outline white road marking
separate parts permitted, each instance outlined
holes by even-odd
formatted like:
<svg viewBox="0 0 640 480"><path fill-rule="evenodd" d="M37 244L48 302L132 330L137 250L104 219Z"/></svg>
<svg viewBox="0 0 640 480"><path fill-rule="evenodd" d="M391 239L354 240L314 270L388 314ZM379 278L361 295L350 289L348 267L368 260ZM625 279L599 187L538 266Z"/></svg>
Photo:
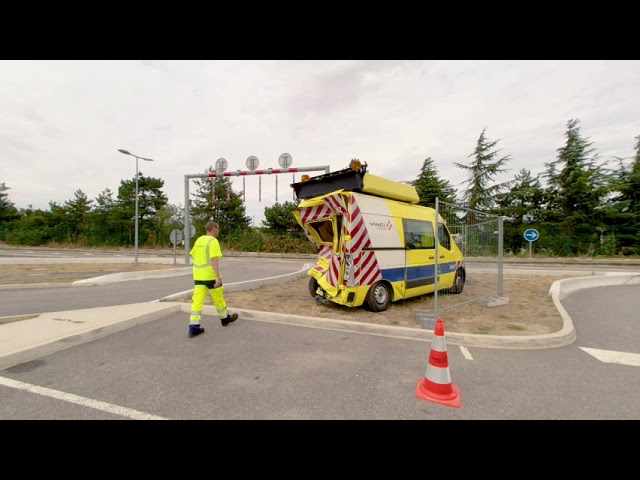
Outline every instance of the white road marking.
<svg viewBox="0 0 640 480"><path fill-rule="evenodd" d="M473 358L469 351L466 347L462 346L460 346L460 349L464 357L468 360L473 360Z"/></svg>
<svg viewBox="0 0 640 480"><path fill-rule="evenodd" d="M0 385L18 389L57 399L84 406L102 411L137 420L168 420L168 419L131 409L67 393L18 381L8 378L0 377Z"/></svg>
<svg viewBox="0 0 640 480"><path fill-rule="evenodd" d="M640 354L597 349L581 347L579 348L603 362L634 366L640 366Z"/></svg>

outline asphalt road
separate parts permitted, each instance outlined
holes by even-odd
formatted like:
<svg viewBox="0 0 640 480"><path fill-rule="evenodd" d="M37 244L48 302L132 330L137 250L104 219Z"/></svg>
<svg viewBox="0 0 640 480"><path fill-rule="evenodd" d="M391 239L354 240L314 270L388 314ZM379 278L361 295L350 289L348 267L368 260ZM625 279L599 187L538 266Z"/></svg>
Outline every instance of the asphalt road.
<svg viewBox="0 0 640 480"><path fill-rule="evenodd" d="M23 287L8 287L0 288L0 316L18 315L128 304L152 301L180 292L187 291L193 288L193 280L191 274L188 270L184 275L173 277L114 283L93 286L49 285L27 285ZM235 257L223 258L222 265L224 282L229 283L257 279L295 272L301 269L305 263L299 260ZM50 275L56 275L53 270Z"/></svg>
<svg viewBox="0 0 640 480"><path fill-rule="evenodd" d="M206 319L207 333L191 340L185 335L186 314L178 313L0 371L0 419L128 419L140 415L155 419L393 419L418 420L473 419L640 419L639 337L640 285L593 288L572 293L562 302L577 328L577 341L566 347L543 350L506 350L450 346L447 350L451 381L461 390L461 409L419 399L414 395L417 382L425 375L431 344L391 336L273 323L257 317L242 318L225 329L213 318ZM13 305L21 314L45 304L48 311L82 308L85 301L94 306L149 301L192 285L189 277L139 281L95 287L39 287L0 289L0 304L3 310ZM277 268L296 269L301 263L282 259L277 262L225 258L225 276L234 281Z"/></svg>
<svg viewBox="0 0 640 480"><path fill-rule="evenodd" d="M637 315L631 324L606 327L599 315L588 315L601 304L603 310L620 312L610 318L629 321L638 307L638 285L578 291L570 295L567 306L576 317L579 338L573 345L549 350L521 351L456 347L448 347L448 364L453 384L460 388L461 408L454 408L415 397L416 382L424 376L431 348L428 343L380 335L364 334L265 322L258 318L243 318L223 329L213 318L206 321L207 332L194 340L185 335L185 313L173 315L0 371L0 382L15 381L17 386L0 385L0 419L128 419L135 413L153 419L317 419L402 420L493 419L640 419L638 367L599 360L583 348L638 348ZM624 337L630 327L633 336ZM46 386L47 391L33 391Z"/></svg>
<svg viewBox="0 0 640 480"><path fill-rule="evenodd" d="M134 251L131 249L108 249L104 248L96 249L68 248L32 247L19 247L4 245L0 245L0 257L15 258L79 258L83 257L87 258L98 257L115 257L130 258L133 263L134 257ZM173 258L173 249L139 249L138 254L139 258L158 257L169 257ZM176 249L176 254L178 262L184 264L184 251L180 249ZM182 262L178 261L182 258Z"/></svg>

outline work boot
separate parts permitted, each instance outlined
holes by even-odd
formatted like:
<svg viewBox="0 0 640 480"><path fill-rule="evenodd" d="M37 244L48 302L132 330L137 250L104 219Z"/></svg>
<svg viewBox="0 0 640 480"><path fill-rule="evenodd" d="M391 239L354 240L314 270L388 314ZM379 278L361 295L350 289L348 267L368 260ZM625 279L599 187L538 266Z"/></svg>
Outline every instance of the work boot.
<svg viewBox="0 0 640 480"><path fill-rule="evenodd" d="M221 323L223 327L228 325L228 324L233 322L238 318L238 314L234 313L235 314L228 314L227 317L223 318L221 318Z"/></svg>
<svg viewBox="0 0 640 480"><path fill-rule="evenodd" d="M188 338L192 338L201 334L205 332L205 329L199 325L190 325L189 328Z"/></svg>

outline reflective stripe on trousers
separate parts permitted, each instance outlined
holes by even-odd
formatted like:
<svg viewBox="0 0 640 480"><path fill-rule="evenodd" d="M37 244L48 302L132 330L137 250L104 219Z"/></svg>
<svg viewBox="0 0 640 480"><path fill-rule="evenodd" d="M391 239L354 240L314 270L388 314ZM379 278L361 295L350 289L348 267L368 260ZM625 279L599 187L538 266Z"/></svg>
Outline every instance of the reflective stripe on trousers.
<svg viewBox="0 0 640 480"><path fill-rule="evenodd" d="M221 318L227 317L228 313L226 302L224 298L224 288L223 286L213 289L209 289L204 285L195 285L192 299L192 303L190 319L190 324L200 324L202 315L202 311L208 292L211 296L212 302L216 309L217 315Z"/></svg>

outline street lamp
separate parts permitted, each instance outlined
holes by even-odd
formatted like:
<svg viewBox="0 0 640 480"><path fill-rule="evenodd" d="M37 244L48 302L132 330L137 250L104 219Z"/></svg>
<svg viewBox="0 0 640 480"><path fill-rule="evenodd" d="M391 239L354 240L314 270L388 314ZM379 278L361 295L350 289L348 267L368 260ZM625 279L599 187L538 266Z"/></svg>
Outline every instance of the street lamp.
<svg viewBox="0 0 640 480"><path fill-rule="evenodd" d="M135 265L138 265L138 221L138 193L139 189L138 172L138 159L146 161L155 161L149 158L140 157L131 153L127 150L119 149L118 152L128 155L136 157L136 175L135 204L135 242L135 248L134 246L135 254Z"/></svg>

